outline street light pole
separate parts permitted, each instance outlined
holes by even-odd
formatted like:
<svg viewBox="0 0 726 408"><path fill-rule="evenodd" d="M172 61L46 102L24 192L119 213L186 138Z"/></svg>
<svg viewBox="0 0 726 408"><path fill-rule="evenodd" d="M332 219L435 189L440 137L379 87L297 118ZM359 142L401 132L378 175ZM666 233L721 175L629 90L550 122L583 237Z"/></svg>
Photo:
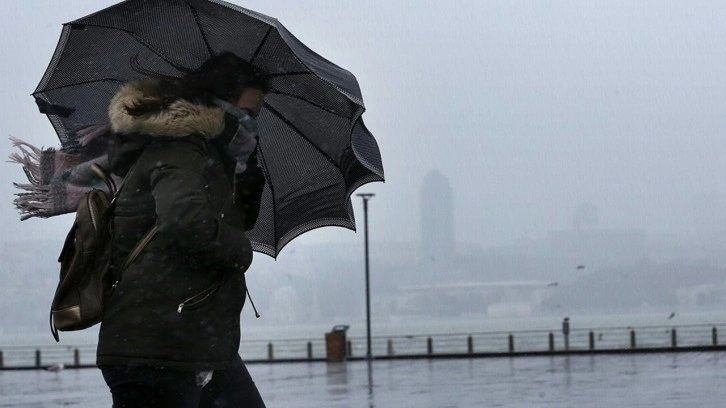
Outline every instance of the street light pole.
<svg viewBox="0 0 726 408"><path fill-rule="evenodd" d="M371 330L370 307L370 294L369 271L369 250L368 227L368 200L375 195L371 193L360 193L356 195L363 199L364 217L364 225L365 247L365 275L366 297L366 319L367 341L367 345L366 360L371 361L372 360L371 345Z"/></svg>

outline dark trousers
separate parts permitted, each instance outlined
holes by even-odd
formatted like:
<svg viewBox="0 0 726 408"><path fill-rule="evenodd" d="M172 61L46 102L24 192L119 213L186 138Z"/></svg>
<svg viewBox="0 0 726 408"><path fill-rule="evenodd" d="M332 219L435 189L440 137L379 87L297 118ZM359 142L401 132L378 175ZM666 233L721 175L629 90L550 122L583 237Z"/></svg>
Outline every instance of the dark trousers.
<svg viewBox="0 0 726 408"><path fill-rule="evenodd" d="M211 381L204 387L198 384L196 372L165 369L150 367L101 366L102 374L111 391L113 399L113 408L200 408L223 407L248 408L265 408L264 403L247 369L238 355L234 362L227 369L214 371Z"/></svg>

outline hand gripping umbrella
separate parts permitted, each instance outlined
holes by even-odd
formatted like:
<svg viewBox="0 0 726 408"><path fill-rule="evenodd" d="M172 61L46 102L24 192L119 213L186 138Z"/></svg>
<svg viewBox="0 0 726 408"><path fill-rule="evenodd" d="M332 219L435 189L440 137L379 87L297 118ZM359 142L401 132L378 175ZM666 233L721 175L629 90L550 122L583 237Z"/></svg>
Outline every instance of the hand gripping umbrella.
<svg viewBox="0 0 726 408"><path fill-rule="evenodd" d="M108 102L122 83L144 77L143 71L178 77L196 68L209 58L223 51L230 51L256 65L269 75L270 89L258 119L260 131L258 157L266 178L258 222L248 235L255 250L275 257L290 240L306 231L325 226L355 227L350 196L355 189L368 182L383 181L383 168L377 143L362 121L364 106L356 78L349 72L326 60L305 46L275 19L219 0L128 0L64 25L60 40L51 62L39 85L33 94L41 112L48 116L65 150L84 149L80 130L91 124L106 124Z"/></svg>

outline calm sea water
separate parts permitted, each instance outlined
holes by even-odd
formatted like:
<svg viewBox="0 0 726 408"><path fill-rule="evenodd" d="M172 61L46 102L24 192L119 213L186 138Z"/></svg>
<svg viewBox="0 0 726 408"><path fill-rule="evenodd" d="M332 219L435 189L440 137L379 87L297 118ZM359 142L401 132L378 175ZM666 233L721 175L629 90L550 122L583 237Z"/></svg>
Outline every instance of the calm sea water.
<svg viewBox="0 0 726 408"><path fill-rule="evenodd" d="M390 361L337 363L251 364L249 369L269 407L348 407L391 408L420 407L442 408L447 407L593 407L597 408L628 407L678 408L683 407L722 407L726 398L726 353L705 353L534 357L518 358ZM45 371L0 371L0 407L52 408L57 407L111 407L111 398L97 369L66 370L56 373Z"/></svg>

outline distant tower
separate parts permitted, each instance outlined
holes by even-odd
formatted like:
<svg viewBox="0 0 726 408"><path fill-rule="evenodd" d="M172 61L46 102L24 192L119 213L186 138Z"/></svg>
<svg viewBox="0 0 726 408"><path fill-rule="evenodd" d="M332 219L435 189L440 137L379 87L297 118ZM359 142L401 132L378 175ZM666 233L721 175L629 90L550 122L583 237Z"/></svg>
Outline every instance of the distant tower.
<svg viewBox="0 0 726 408"><path fill-rule="evenodd" d="M454 258L455 252L454 211L452 190L447 178L437 170L429 172L425 177L420 193L421 223L421 255L424 262L448 261Z"/></svg>

